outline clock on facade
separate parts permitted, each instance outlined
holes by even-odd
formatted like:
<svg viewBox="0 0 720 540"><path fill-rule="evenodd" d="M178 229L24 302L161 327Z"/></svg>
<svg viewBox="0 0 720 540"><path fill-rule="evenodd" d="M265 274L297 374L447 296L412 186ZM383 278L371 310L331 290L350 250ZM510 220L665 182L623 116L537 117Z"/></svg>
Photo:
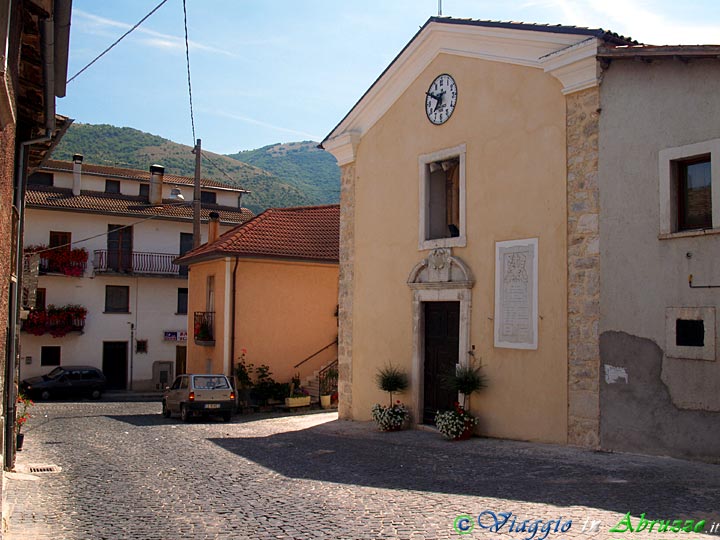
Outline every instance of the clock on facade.
<svg viewBox="0 0 720 540"><path fill-rule="evenodd" d="M431 123L438 125L445 123L453 113L457 99L457 86L453 77L448 74L441 74L432 82L426 94L425 103L426 114Z"/></svg>

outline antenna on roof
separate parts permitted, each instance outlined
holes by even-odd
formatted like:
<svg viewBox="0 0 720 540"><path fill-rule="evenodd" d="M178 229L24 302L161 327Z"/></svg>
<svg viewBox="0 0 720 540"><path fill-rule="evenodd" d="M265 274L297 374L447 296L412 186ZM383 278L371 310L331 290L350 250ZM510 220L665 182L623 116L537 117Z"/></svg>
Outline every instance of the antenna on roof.
<svg viewBox="0 0 720 540"><path fill-rule="evenodd" d="M442 0L438 0L438 17L441 17L442 15Z"/></svg>

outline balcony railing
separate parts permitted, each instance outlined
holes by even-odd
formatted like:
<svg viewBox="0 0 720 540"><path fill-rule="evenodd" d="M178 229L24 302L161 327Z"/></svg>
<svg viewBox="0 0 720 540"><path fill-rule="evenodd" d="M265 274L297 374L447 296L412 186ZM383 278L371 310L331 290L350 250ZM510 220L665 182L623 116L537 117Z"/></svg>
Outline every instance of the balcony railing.
<svg viewBox="0 0 720 540"><path fill-rule="evenodd" d="M194 312L194 342L199 345L211 346L215 344L214 327L214 312Z"/></svg>
<svg viewBox="0 0 720 540"><path fill-rule="evenodd" d="M156 275L176 276L180 275L180 267L172 262L179 254L175 254L103 250L94 250L94 273L114 273Z"/></svg>

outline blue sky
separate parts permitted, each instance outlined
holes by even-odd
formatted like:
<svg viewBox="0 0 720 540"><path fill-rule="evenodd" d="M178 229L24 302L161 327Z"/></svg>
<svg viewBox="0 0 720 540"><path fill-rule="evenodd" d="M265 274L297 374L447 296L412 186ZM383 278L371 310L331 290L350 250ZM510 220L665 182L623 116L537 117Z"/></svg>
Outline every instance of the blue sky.
<svg viewBox="0 0 720 540"><path fill-rule="evenodd" d="M322 139L337 124L430 15L437 15L438 0L186 0L196 133L203 141L203 148L217 153L232 153L279 142ZM81 122L132 127L192 146L193 142L189 112L181 0L171 0L104 57L68 85L66 97L58 100L58 112ZM720 44L720 4L717 0L680 2L672 0L443 0L443 16L601 27L651 44ZM161 0L73 0L69 77L79 70L151 10Z"/></svg>

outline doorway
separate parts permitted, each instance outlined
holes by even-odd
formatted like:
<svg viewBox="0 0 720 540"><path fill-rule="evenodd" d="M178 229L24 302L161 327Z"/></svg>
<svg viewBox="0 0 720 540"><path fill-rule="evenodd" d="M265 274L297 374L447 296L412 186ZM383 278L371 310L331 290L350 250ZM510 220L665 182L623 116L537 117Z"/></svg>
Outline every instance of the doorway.
<svg viewBox="0 0 720 540"><path fill-rule="evenodd" d="M186 364L187 346L176 346L175 371L175 377L186 373Z"/></svg>
<svg viewBox="0 0 720 540"><path fill-rule="evenodd" d="M423 424L434 424L434 418L437 411L451 409L458 398L457 393L445 387L444 378L454 372L459 359L458 355L459 347L460 302L424 302L424 362L423 375L424 379L423 402Z"/></svg>
<svg viewBox="0 0 720 540"><path fill-rule="evenodd" d="M125 390L127 386L128 356L127 358L128 348L128 342L103 342L103 362L102 369L106 379L106 389L111 390Z"/></svg>

